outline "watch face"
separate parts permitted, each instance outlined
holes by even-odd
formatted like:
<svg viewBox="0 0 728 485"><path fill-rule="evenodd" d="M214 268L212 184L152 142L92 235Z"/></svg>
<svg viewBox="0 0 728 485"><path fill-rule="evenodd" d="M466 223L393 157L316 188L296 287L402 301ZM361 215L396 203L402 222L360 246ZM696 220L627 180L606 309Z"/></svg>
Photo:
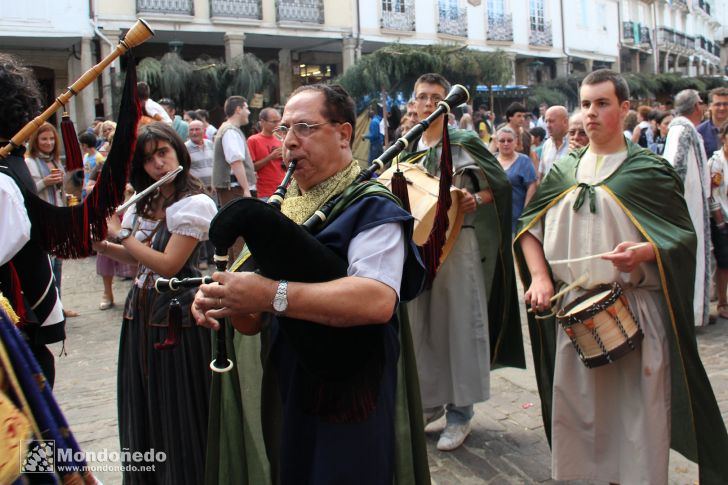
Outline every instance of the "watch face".
<svg viewBox="0 0 728 485"><path fill-rule="evenodd" d="M287 301L284 296L277 295L276 296L273 301L273 307L276 312L284 312L287 307Z"/></svg>

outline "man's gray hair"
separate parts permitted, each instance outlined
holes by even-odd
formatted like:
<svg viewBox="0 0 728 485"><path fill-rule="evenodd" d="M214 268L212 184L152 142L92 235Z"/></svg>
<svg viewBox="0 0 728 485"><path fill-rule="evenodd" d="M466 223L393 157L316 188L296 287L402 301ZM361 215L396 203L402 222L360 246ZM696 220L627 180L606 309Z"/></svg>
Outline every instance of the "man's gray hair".
<svg viewBox="0 0 728 485"><path fill-rule="evenodd" d="M690 114L694 110L696 105L702 101L699 94L695 89L686 89L681 91L675 96L674 105L674 111L679 116L685 116Z"/></svg>

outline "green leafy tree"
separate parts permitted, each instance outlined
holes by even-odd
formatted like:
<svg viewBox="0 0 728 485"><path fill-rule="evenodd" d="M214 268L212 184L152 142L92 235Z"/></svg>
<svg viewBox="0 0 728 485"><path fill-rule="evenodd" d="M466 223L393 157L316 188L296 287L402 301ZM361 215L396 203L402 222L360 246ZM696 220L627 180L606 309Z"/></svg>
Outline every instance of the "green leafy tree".
<svg viewBox="0 0 728 485"><path fill-rule="evenodd" d="M159 60L149 57L143 59L137 64L138 79L149 83L154 98L167 97L175 99L181 108L202 107L210 109L221 106L230 95L242 95L249 99L256 93L262 92L275 85L276 78L270 67L254 55L247 53L233 59L228 63L205 56L188 62L175 53L169 52Z"/></svg>
<svg viewBox="0 0 728 485"><path fill-rule="evenodd" d="M511 61L504 52L487 53L473 50L463 47L440 45L432 46L411 46L399 44L392 44L363 57L345 73L337 79L355 98L370 95L376 96L383 90L391 92L400 90L407 91L413 87L416 80L422 73L437 72L441 73L452 82L462 84L472 90L479 84L505 84L511 76Z"/></svg>

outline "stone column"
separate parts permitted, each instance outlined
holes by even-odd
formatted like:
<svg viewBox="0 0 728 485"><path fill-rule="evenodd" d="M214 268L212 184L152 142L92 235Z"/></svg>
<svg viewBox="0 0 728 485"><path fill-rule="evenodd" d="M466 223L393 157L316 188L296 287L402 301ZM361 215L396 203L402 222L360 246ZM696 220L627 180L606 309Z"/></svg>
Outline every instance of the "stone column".
<svg viewBox="0 0 728 485"><path fill-rule="evenodd" d="M121 71L118 57L109 67L102 72L102 99L104 107L104 116L115 119L116 115L115 111L116 107L113 97L114 87L117 82L117 77ZM112 30L108 31L104 30L103 34L109 42L102 38L99 41L101 58L105 58L117 45L121 35L120 30Z"/></svg>
<svg viewBox="0 0 728 485"><path fill-rule="evenodd" d="M74 97L75 111L75 116L74 120L79 131L83 130L90 125L95 116L95 83L91 83L91 85L85 88ZM73 82L89 69L93 66L93 62L91 48L91 38L82 38L80 45L80 60L78 62L72 55L69 60L69 70L72 74L72 78Z"/></svg>
<svg viewBox="0 0 728 485"><path fill-rule="evenodd" d="M694 77L695 76L700 75L700 66L699 61L692 56L688 56L688 76Z"/></svg>
<svg viewBox="0 0 728 485"><path fill-rule="evenodd" d="M591 73L593 70L593 59L586 59L584 60L585 68L587 73Z"/></svg>
<svg viewBox="0 0 728 485"><path fill-rule="evenodd" d="M292 77L293 73L291 55L291 49L280 49L278 55L278 75L279 83L280 103L284 105L293 88Z"/></svg>
<svg viewBox="0 0 728 485"><path fill-rule="evenodd" d="M356 39L352 37L347 37L342 40L342 47L343 71L345 72L356 63Z"/></svg>
<svg viewBox="0 0 728 485"><path fill-rule="evenodd" d="M632 52L633 62L632 64L633 72L638 73L640 72L640 53L637 49Z"/></svg>
<svg viewBox="0 0 728 485"><path fill-rule="evenodd" d="M559 78L568 77L569 73L569 67L570 63L568 57L563 57L555 59L556 69L556 77Z"/></svg>
<svg viewBox="0 0 728 485"><path fill-rule="evenodd" d="M225 62L229 62L233 59L244 54L244 46L245 34L230 33L226 33L224 37L225 53Z"/></svg>

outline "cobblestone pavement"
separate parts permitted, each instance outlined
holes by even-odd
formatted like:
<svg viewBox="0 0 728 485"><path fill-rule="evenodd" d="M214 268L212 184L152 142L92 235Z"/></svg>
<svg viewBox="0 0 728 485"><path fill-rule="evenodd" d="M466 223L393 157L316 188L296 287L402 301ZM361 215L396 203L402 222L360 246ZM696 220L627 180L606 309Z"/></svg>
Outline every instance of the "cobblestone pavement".
<svg viewBox="0 0 728 485"><path fill-rule="evenodd" d="M65 261L63 269L63 300L66 307L80 312L82 316L68 320L64 355L57 358L56 396L82 448L88 452L119 451L116 406L116 371L119 334L123 303L131 282L114 279L115 308L105 311L97 310L103 289L101 279L95 275L95 258L80 261ZM440 485L557 483L550 479L550 454L543 430L536 383L530 361L528 370L500 369L491 374L491 400L477 405L471 433L463 447L447 454L436 450L437 431L444 426L444 418L433 426L441 425L428 435L428 449L433 481ZM728 321L719 320L717 324L698 330L700 351L725 420L728 423ZM672 451L670 463L670 485L691 485L697 481L697 466ZM107 485L121 484L121 472L109 469L119 463L97 463L90 464L101 469L95 474ZM61 351L62 345L52 346L57 357Z"/></svg>

